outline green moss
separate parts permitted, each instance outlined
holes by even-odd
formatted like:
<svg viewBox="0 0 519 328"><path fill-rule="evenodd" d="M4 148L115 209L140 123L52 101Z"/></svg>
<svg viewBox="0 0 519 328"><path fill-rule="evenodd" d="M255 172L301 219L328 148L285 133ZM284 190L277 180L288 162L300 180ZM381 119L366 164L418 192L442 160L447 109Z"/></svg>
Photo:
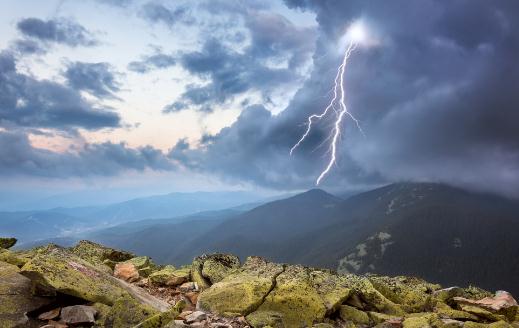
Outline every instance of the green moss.
<svg viewBox="0 0 519 328"><path fill-rule="evenodd" d="M400 318L398 316L375 312L370 311L369 313L368 311L368 315L371 321L372 321L376 324L382 323L390 319L396 318Z"/></svg>
<svg viewBox="0 0 519 328"><path fill-rule="evenodd" d="M46 290L52 289L62 293L94 302L99 302L104 304L111 305L120 297L127 294L115 281L112 277L101 271L88 262L66 250L57 246L47 249L47 253L39 253L22 267L21 273L31 279L37 288L39 286Z"/></svg>
<svg viewBox="0 0 519 328"><path fill-rule="evenodd" d="M494 313L493 313L482 308L474 305L464 304L459 304L460 307L463 311L471 313L479 317L484 318L491 321L506 321L506 316Z"/></svg>
<svg viewBox="0 0 519 328"><path fill-rule="evenodd" d="M159 328L163 327L176 318L182 311L182 310L186 305L185 301L180 301L172 308L168 311L154 315L147 319L142 322L133 328Z"/></svg>
<svg viewBox="0 0 519 328"><path fill-rule="evenodd" d="M380 291L375 288L370 280L366 278L352 275L348 275L348 277L352 282L354 286L354 292L358 294L364 301L376 309L380 312L394 315L399 316L403 316L404 312L402 307L384 296Z"/></svg>
<svg viewBox="0 0 519 328"><path fill-rule="evenodd" d="M315 322L323 321L326 313L326 309L321 297L312 284L309 269L299 266L289 266L277 277L275 288L267 296L256 312L268 312L272 311L281 313L284 326L289 327L311 326Z"/></svg>
<svg viewBox="0 0 519 328"><path fill-rule="evenodd" d="M190 271L191 280L197 283L202 290L209 288L213 284L222 281L227 276L238 269L240 266L240 262L237 256L225 254L213 254L209 255L205 255L195 258L191 266L191 273Z"/></svg>
<svg viewBox="0 0 519 328"><path fill-rule="evenodd" d="M325 270L311 270L310 275L312 285L314 289L316 289L322 300L326 308L327 314L330 314L336 311L342 303L350 297L352 293L351 287L347 277L338 275Z"/></svg>
<svg viewBox="0 0 519 328"><path fill-rule="evenodd" d="M422 312L431 306L432 292L441 288L439 285L428 283L418 278L406 277L385 277L371 275L369 279L375 289L376 289L389 300L396 304L400 304L405 312Z"/></svg>
<svg viewBox="0 0 519 328"><path fill-rule="evenodd" d="M259 257L249 257L241 269L228 276L218 283L214 284L211 288L204 291L198 296L198 303L201 309L218 313L231 312L246 315L257 309L265 297L273 287L275 277L283 271L283 266L279 264L270 263Z"/></svg>
<svg viewBox="0 0 519 328"><path fill-rule="evenodd" d="M131 297L127 296L123 296L115 301L103 324L104 327L123 328L132 327L140 323L153 316L159 313L155 310L148 306L141 304Z"/></svg>
<svg viewBox="0 0 519 328"><path fill-rule="evenodd" d="M414 313L416 314L411 314L407 316L403 322L403 328L417 328L436 327L440 327L443 325L437 314L433 313Z"/></svg>
<svg viewBox="0 0 519 328"><path fill-rule="evenodd" d="M31 290L31 281L27 278L21 275L17 266L0 261L0 328L8 327L25 326L27 320L25 313L39 308L52 302L52 298L33 297Z"/></svg>
<svg viewBox="0 0 519 328"><path fill-rule="evenodd" d="M16 253L6 249L1 249L0 247L0 261L1 261L20 267L24 265L29 259L22 257L17 256Z"/></svg>
<svg viewBox="0 0 519 328"><path fill-rule="evenodd" d="M209 256L203 261L202 273L203 277L209 280L211 284L219 282L235 270L240 267L240 263L239 258L233 255L225 254L214 254Z"/></svg>
<svg viewBox="0 0 519 328"><path fill-rule="evenodd" d="M285 326L283 323L283 317L281 313L274 311L257 311L247 316L247 320L253 328L267 327L278 328L284 328Z"/></svg>
<svg viewBox="0 0 519 328"><path fill-rule="evenodd" d="M137 269L141 277L147 277L153 272L158 269L158 265L154 264L150 257L145 256L141 256L139 257L135 257L129 260L125 261L125 263L130 263L134 265Z"/></svg>
<svg viewBox="0 0 519 328"><path fill-rule="evenodd" d="M107 263L118 262L125 261L130 259L135 256L128 252L123 251L103 246L99 244L89 241L85 240L81 240L73 247L69 250L74 254L87 261L94 265L107 265L103 262L107 261Z"/></svg>
<svg viewBox="0 0 519 328"><path fill-rule="evenodd" d="M355 308L351 306L345 305L341 305L340 307L339 314L340 318L346 321L351 321L355 323L367 325L370 321L368 314Z"/></svg>
<svg viewBox="0 0 519 328"><path fill-rule="evenodd" d="M478 317L473 314L463 311L453 309L449 306L443 303L439 302L436 305L434 310L440 317L445 318L468 320L478 321Z"/></svg>
<svg viewBox="0 0 519 328"><path fill-rule="evenodd" d="M110 312L111 311L111 307L107 305L100 303L93 303L91 306L95 308L97 311L95 326L101 327L104 326L104 323Z"/></svg>

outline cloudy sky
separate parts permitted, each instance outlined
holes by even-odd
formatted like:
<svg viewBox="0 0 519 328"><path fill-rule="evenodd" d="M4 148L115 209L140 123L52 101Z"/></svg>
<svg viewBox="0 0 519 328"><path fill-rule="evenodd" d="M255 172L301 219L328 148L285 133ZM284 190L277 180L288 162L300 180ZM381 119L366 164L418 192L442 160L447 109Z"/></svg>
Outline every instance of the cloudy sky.
<svg viewBox="0 0 519 328"><path fill-rule="evenodd" d="M336 162L320 186L330 190L363 189L395 181L437 181L519 197L519 2L512 0L395 1L329 0L208 0L204 1L114 0L62 1L10 0L0 2L0 180L0 192L54 192L81 189L131 189L149 192L232 189L295 190L311 188L329 158L329 134L333 127L333 115L315 125L308 138L291 157L288 152L305 131L307 116L321 111L330 100L336 72L346 48L345 37L350 26L360 22L368 35L352 54L345 74L346 102L351 113L359 120L363 135L348 118L343 121Z"/></svg>

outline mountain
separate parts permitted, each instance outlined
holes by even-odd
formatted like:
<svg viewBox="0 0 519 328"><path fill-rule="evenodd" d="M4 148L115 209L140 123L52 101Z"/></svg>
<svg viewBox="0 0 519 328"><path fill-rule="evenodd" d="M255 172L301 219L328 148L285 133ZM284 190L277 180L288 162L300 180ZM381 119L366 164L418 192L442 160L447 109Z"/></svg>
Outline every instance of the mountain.
<svg viewBox="0 0 519 328"><path fill-rule="evenodd" d="M15 236L19 239L21 244L29 243L33 245L47 242L49 238L73 237L94 230L134 221L141 221L147 219L163 219L167 218L173 221L183 221L187 215L236 207L235 211L242 211L250 209L273 198L265 199L256 194L247 192L196 192L194 193L173 193L135 199L108 205L83 207L57 208L46 210L10 212L0 212L0 232ZM204 214L200 214L203 220L211 219L210 215L204 218Z"/></svg>
<svg viewBox="0 0 519 328"><path fill-rule="evenodd" d="M186 239L183 235L184 226L170 226L168 232L161 237L157 232L150 234L154 226L148 226L146 236L154 236L150 245L146 245L146 253L156 257L162 262L181 264L188 263L196 254L216 252L227 252L236 254L243 258L254 253L274 261L296 263L319 267L325 267L343 272L416 275L446 285L464 285L474 283L492 290L503 289L519 292L519 240L516 235L519 230L519 202L494 195L472 192L441 184L425 183L398 183L362 193L343 200L320 190L312 190L289 198L268 203L243 213L216 221L209 225L199 222L194 226L197 232ZM124 245L124 238L136 240L141 236L140 231L134 231L110 246ZM180 239L179 245L171 246L171 241ZM131 249L139 253L139 247Z"/></svg>

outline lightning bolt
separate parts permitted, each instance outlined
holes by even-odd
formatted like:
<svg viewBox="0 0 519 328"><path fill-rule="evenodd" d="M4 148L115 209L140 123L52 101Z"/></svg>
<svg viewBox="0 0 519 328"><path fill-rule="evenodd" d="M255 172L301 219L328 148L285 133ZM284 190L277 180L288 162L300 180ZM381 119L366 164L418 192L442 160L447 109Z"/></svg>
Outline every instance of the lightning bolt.
<svg viewBox="0 0 519 328"><path fill-rule="evenodd" d="M348 109L345 103L345 98L344 77L349 58L358 45L354 42L350 42L344 54L342 62L338 68L334 83L333 96L330 102L321 113L310 115L307 120L307 128L305 132L295 145L290 150L290 156L294 152L307 137L311 131L314 123L319 121L328 115L331 108L335 113L335 121L330 135L327 140L331 139L330 147L329 149L330 157L328 163L316 180L316 185L319 185L323 178L328 174L336 160L337 143L341 134L341 130L342 122L345 116L349 117L353 121L360 132L364 134L359 122Z"/></svg>

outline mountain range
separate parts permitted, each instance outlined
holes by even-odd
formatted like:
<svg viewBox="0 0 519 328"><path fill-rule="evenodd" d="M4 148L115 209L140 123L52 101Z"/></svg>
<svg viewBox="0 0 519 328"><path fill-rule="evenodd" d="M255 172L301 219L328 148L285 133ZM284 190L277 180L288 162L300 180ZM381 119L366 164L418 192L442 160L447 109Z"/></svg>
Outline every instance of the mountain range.
<svg viewBox="0 0 519 328"><path fill-rule="evenodd" d="M519 240L516 235L519 228L519 202L494 195L468 191L446 185L429 183L398 183L355 195L344 200L317 189L288 198L267 203L246 211L218 211L207 217L194 215L181 222L141 222L139 226L133 223L91 233L86 237L116 247L125 248L138 253L149 254L162 263L186 264L200 253L224 252L236 254L243 259L252 254L263 256L273 261L302 264L333 269L340 272L363 273L369 272L393 275L401 274L418 276L445 285L459 285L476 284L491 290L502 289L519 292Z"/></svg>
<svg viewBox="0 0 519 328"><path fill-rule="evenodd" d="M491 290L503 289L519 293L519 241L516 235L519 230L519 202L496 195L474 192L442 184L426 183L396 183L342 199L317 188L291 197L262 203L251 203L243 206L205 211L163 219L136 220L141 214L143 218L157 216L161 208L174 208L174 202L168 203L168 198L160 198L154 205L144 206L132 216L128 216L135 201L106 207L92 214L93 222L84 216L76 220L77 227L84 229L80 234L69 233L63 238L43 239L36 243L28 243L26 247L51 241L67 246L83 237L114 247L152 256L158 263L189 264L195 256L204 253L222 252L235 254L243 259L250 255L260 255L277 262L298 263L310 266L329 268L344 273L375 273L387 275L412 275L445 285L462 285L475 284ZM18 228L31 224L34 236L49 226L57 227L74 219L72 210L59 209L52 212L61 215L58 219L42 216L22 217ZM212 203L203 203L199 208L229 204L229 200L215 197ZM100 223L92 230L87 228L94 222L107 222L111 219L112 226L104 228ZM114 225L123 211L130 222ZM11 223L21 218L12 216Z"/></svg>

